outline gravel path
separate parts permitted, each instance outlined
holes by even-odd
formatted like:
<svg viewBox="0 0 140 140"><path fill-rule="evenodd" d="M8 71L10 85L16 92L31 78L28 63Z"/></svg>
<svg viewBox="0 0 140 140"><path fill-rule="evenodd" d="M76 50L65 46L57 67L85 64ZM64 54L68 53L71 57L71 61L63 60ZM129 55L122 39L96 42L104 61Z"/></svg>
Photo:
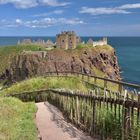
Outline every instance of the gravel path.
<svg viewBox="0 0 140 140"><path fill-rule="evenodd" d="M87 136L82 132L78 130L71 124L66 122L61 112L55 107L47 102L43 103L37 103L38 110L36 116L36 123L39 130L40 134L42 138L42 140L92 140L94 139L89 136Z"/></svg>

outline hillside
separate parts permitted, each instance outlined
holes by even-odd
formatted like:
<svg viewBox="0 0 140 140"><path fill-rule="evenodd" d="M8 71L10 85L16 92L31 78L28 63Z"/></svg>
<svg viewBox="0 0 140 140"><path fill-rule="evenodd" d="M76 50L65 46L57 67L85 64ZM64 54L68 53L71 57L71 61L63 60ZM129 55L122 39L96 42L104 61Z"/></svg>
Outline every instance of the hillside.
<svg viewBox="0 0 140 140"><path fill-rule="evenodd" d="M0 74L9 66L12 58L17 55L24 51L31 51L29 50L34 51L45 50L43 47L35 45L18 45L16 46L1 47L0 48Z"/></svg>
<svg viewBox="0 0 140 140"><path fill-rule="evenodd" d="M11 83L13 84L6 88L0 90L0 104L1 108L0 119L1 126L0 127L0 131L1 135L5 138L9 137L11 139L19 139L21 138L29 140L33 140L37 139L37 130L34 121L34 113L36 112L35 103L24 103L14 98L8 97L16 94L20 94L26 92L35 91L45 89L62 89L78 91L86 93L96 88L86 83L81 81L79 77L68 78L64 77L45 77L46 72L52 72L50 71L59 72L69 71L78 72L82 72L86 74L91 74L103 77L108 77L112 79L120 79L119 67L115 53L115 50L110 46L99 46L95 47L81 46L75 49L71 50L54 49L47 51L39 46L22 46L17 46L1 48L0 50L0 54L2 61L0 70L4 72L0 75L0 80L6 84ZM97 81L98 82L101 87L104 83ZM107 119L111 117L107 115ZM113 88L112 85L109 87Z"/></svg>
<svg viewBox="0 0 140 140"><path fill-rule="evenodd" d="M14 58L9 61L11 59L5 60L10 62L11 63L3 75L1 75L1 79L8 79L8 81L19 81L36 76L43 76L48 72L64 72L66 71L71 72L69 71L78 72L82 72L86 74L91 74L99 76L104 77L104 76L112 79L116 79L116 80L120 79L120 75L119 68L116 55L114 49L110 46L106 46L88 47L78 48L73 50L69 50L55 49L48 51L37 51L37 50L41 49L35 46L35 48L32 48L33 46L29 49L27 49L23 53L20 48L20 50ZM28 50L36 50L34 51L27 51ZM7 57L9 57L8 54ZM20 54L18 53L21 52ZM6 66L8 65L7 63Z"/></svg>
<svg viewBox="0 0 140 140"><path fill-rule="evenodd" d="M17 94L25 92L41 90L52 89L65 89L78 91L77 90L84 92L87 92L89 88L88 85L80 80L80 78L72 77L74 78L68 78L60 77L62 78L54 77L52 78L48 77L44 78L46 77L36 77L38 78L33 78L29 79L16 83L9 87L0 91L0 97L6 96L8 95Z"/></svg>

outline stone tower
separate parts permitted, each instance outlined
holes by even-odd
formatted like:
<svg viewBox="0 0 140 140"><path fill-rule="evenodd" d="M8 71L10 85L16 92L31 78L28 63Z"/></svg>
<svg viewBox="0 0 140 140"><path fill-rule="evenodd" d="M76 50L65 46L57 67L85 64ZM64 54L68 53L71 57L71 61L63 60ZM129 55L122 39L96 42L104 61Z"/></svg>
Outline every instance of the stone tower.
<svg viewBox="0 0 140 140"><path fill-rule="evenodd" d="M77 39L76 35L74 31L70 31L66 32L61 32L61 34L57 34L56 39L56 44L57 48L66 49L72 49L76 48L77 43Z"/></svg>

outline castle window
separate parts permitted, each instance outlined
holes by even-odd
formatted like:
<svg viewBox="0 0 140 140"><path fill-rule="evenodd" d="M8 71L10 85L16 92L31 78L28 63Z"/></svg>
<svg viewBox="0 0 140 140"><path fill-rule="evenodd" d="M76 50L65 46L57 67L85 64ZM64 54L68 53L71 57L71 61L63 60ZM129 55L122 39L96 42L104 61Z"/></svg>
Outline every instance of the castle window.
<svg viewBox="0 0 140 140"><path fill-rule="evenodd" d="M63 43L66 41L62 40L62 44Z"/></svg>

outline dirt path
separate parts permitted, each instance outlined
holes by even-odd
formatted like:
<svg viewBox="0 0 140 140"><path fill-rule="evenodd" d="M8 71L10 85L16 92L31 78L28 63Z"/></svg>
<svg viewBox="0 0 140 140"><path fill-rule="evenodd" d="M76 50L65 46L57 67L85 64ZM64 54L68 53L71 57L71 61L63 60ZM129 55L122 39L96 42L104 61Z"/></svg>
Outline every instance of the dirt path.
<svg viewBox="0 0 140 140"><path fill-rule="evenodd" d="M61 112L58 109L51 105L47 102L45 104L43 103L37 103L38 111L36 115L36 123L39 130L40 134L42 138L42 140L92 140L94 139L88 136L82 132L78 130L71 124L66 122L63 117Z"/></svg>

